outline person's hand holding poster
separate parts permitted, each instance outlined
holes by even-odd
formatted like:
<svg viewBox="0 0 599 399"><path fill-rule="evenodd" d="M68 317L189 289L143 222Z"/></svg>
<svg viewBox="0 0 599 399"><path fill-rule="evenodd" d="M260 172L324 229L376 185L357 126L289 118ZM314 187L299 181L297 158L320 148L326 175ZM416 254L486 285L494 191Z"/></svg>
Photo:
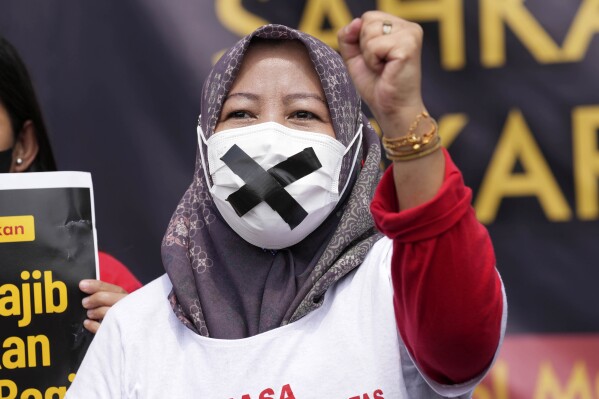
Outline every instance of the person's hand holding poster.
<svg viewBox="0 0 599 399"><path fill-rule="evenodd" d="M62 398L71 382L92 337L82 326L86 316L81 301L85 295L78 288L79 280L97 277L97 250L91 177L88 173L74 172L0 174L0 399L33 398Z"/></svg>

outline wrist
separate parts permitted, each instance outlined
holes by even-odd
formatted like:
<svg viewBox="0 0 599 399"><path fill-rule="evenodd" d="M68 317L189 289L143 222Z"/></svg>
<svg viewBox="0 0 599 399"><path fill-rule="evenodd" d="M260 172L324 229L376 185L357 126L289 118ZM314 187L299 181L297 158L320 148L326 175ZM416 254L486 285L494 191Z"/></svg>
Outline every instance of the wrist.
<svg viewBox="0 0 599 399"><path fill-rule="evenodd" d="M392 161L408 161L424 157L437 151L441 146L440 138L438 134L438 127L436 122L425 110L421 110L412 120L406 132L396 136L391 136L383 132L382 142L387 158Z"/></svg>
<svg viewBox="0 0 599 399"><path fill-rule="evenodd" d="M403 136L407 134L411 126L422 112L427 112L424 104L420 102L414 105L404 106L391 113L384 115L374 115L380 127L384 137L395 138ZM427 130L426 123L421 123L412 132L418 135L423 133Z"/></svg>

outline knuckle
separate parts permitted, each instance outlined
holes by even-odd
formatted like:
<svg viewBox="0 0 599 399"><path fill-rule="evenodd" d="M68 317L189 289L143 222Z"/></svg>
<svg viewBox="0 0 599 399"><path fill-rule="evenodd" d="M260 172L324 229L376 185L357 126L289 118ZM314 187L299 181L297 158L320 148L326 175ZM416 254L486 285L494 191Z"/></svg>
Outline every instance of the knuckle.
<svg viewBox="0 0 599 399"><path fill-rule="evenodd" d="M417 33L423 33L423 29L421 25L417 23L413 22L409 22L409 25L412 30Z"/></svg>
<svg viewBox="0 0 599 399"><path fill-rule="evenodd" d="M375 17L378 13L377 11L370 10L365 12L361 15L361 19L365 21L371 20L371 19Z"/></svg>
<svg viewBox="0 0 599 399"><path fill-rule="evenodd" d="M410 28L411 31L414 36L418 41L422 41L423 35L424 37L424 31L421 25L420 25L416 23L411 23Z"/></svg>
<svg viewBox="0 0 599 399"><path fill-rule="evenodd" d="M406 63L409 61L410 57L408 53L404 52L399 52L396 56L396 60L400 61L402 63Z"/></svg>
<svg viewBox="0 0 599 399"><path fill-rule="evenodd" d="M111 293L104 291L100 291L102 292L98 292L97 303L100 304L104 304L108 303L111 299L112 296Z"/></svg>
<svg viewBox="0 0 599 399"><path fill-rule="evenodd" d="M409 53L416 53L420 47L420 42L415 38L410 38L410 39L406 41L405 50Z"/></svg>

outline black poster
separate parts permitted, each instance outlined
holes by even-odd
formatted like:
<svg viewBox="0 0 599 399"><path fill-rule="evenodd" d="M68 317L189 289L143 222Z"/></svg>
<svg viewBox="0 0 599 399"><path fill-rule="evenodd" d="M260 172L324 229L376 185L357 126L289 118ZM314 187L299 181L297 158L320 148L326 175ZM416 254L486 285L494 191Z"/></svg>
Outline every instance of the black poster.
<svg viewBox="0 0 599 399"><path fill-rule="evenodd" d="M77 288L80 279L96 277L97 254L91 178L88 173L74 172L48 172L50 173L0 174L0 398L7 398L48 398L63 397L93 336L82 327L87 314L81 305L84 294Z"/></svg>

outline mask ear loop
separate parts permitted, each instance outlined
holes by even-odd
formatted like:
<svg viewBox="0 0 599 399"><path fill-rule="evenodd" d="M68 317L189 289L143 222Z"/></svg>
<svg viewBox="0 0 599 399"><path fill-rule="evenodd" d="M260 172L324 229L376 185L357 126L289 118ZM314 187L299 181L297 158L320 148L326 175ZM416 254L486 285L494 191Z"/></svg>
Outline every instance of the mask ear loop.
<svg viewBox="0 0 599 399"><path fill-rule="evenodd" d="M352 162L352 165L345 185L339 195L339 199L342 197L349 184L354 168L356 164L358 154L360 150L356 149ZM349 152L359 137L358 144L361 144L362 140L362 134L363 124L360 124L358 131L346 149L343 155L344 156Z"/></svg>
<svg viewBox="0 0 599 399"><path fill-rule="evenodd" d="M198 121L197 131L198 141L198 143L203 171L205 176L205 177L209 190L212 188L205 162L203 149L202 147L202 143L207 146L208 145L202 129Z"/></svg>

